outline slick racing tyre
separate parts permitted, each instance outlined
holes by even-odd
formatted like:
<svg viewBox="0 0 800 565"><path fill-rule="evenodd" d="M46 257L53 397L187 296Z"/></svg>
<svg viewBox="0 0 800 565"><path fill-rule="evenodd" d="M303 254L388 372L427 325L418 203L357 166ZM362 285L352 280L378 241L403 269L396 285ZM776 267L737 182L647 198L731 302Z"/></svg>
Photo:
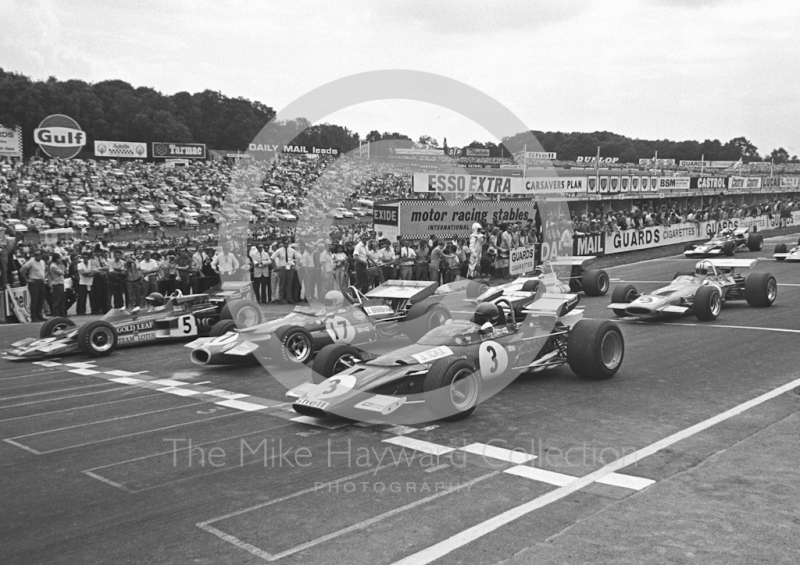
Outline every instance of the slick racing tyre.
<svg viewBox="0 0 800 565"><path fill-rule="evenodd" d="M634 285L629 284L624 286L616 286L612 293L612 303L626 303L628 304L634 301L638 296L638 291ZM622 317L626 316L625 310L617 309L613 309L614 314L618 317Z"/></svg>
<svg viewBox="0 0 800 565"><path fill-rule="evenodd" d="M318 384L331 377L353 366L357 363L364 360L365 357L362 352L355 347L350 345L336 344L331 344L322 348L315 358L312 367L312 382Z"/></svg>
<svg viewBox="0 0 800 565"><path fill-rule="evenodd" d="M536 292L540 283L538 280L528 280L524 282L521 290L524 292L529 292L533 293Z"/></svg>
<svg viewBox="0 0 800 565"><path fill-rule="evenodd" d="M87 324L81 327L77 336L78 346L81 352L88 354L95 357L103 357L108 355L114 351L118 344L118 336L114 327L106 321L98 320Z"/></svg>
<svg viewBox="0 0 800 565"><path fill-rule="evenodd" d="M759 234L753 234L748 237L747 246L750 251L760 251L763 247L763 236Z"/></svg>
<svg viewBox="0 0 800 565"><path fill-rule="evenodd" d="M620 367L624 357L624 341L622 333L617 324L611 321L583 319L576 323L569 333L567 345L567 362L574 373L583 378L598 380L608 379L614 376Z"/></svg>
<svg viewBox="0 0 800 565"><path fill-rule="evenodd" d="M714 286L700 286L697 290L694 296L693 307L696 318L702 321L711 321L717 318L721 310L722 301L721 294L718 288Z"/></svg>
<svg viewBox="0 0 800 565"><path fill-rule="evenodd" d="M220 320L233 320L238 328L243 328L252 327L261 323L263 319L262 312L258 304L250 300L235 300L224 305L220 314Z"/></svg>
<svg viewBox="0 0 800 565"><path fill-rule="evenodd" d="M480 375L473 363L465 359L448 357L435 361L430 368L423 382L423 390L426 406L438 420L454 421L464 419L474 412L480 399L481 381Z"/></svg>
<svg viewBox="0 0 800 565"><path fill-rule="evenodd" d="M401 326L403 333L405 333L411 341L415 343L429 331L446 323L451 317L450 312L443 306L436 304L433 305L422 302L412 306L407 315L406 320Z"/></svg>
<svg viewBox="0 0 800 565"><path fill-rule="evenodd" d="M775 246L774 254L775 253L777 254L782 253L787 253L788 251L787 245L784 243L780 243ZM786 257L781 257L779 258L775 258L779 261L784 261Z"/></svg>
<svg viewBox="0 0 800 565"><path fill-rule="evenodd" d="M48 320L41 326L39 336L42 339L59 335L72 328L76 325L71 319L63 317L56 317Z"/></svg>
<svg viewBox="0 0 800 565"><path fill-rule="evenodd" d="M209 332L209 337L218 337L236 329L236 322L232 320L223 320L221 319L212 326Z"/></svg>
<svg viewBox="0 0 800 565"><path fill-rule="evenodd" d="M466 290L466 298L471 299L476 298L488 290L488 285L475 280L471 280L467 285Z"/></svg>
<svg viewBox="0 0 800 565"><path fill-rule="evenodd" d="M294 368L301 366L312 357L314 353L313 342L311 335L305 329L298 327L284 327L276 330L273 338L274 348L278 351L273 351L272 359L283 366Z"/></svg>
<svg viewBox="0 0 800 565"><path fill-rule="evenodd" d="M775 277L769 273L759 272L749 274L745 282L745 297L748 304L754 307L767 307L772 305L777 297L777 283Z"/></svg>
<svg viewBox="0 0 800 565"><path fill-rule="evenodd" d="M610 286L610 280L606 271L599 269L589 269L582 276L582 284L584 292L587 296L603 296L607 294Z"/></svg>
<svg viewBox="0 0 800 565"><path fill-rule="evenodd" d="M723 245L722 249L724 256L734 256L736 248L736 243L732 241L726 241Z"/></svg>

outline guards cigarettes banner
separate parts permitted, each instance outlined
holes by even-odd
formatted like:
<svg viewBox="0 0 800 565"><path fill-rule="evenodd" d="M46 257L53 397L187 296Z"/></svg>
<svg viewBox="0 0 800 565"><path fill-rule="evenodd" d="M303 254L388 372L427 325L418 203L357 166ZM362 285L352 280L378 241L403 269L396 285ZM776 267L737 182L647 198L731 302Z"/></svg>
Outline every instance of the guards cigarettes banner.
<svg viewBox="0 0 800 565"><path fill-rule="evenodd" d="M9 157L22 157L22 134L21 129L18 125L16 128L7 128L0 126L0 157L4 156Z"/></svg>

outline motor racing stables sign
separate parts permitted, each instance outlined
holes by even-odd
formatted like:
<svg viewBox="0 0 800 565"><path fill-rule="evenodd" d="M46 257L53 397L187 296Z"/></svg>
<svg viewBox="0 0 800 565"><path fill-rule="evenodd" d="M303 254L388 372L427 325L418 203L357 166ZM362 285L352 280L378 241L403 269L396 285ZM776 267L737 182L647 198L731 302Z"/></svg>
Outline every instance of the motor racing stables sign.
<svg viewBox="0 0 800 565"><path fill-rule="evenodd" d="M524 225L529 219L534 220L536 211L535 202L515 200L503 201L470 202L456 201L449 202L416 200L403 202L399 206L399 231L401 236L415 239L426 238L433 235L439 237L465 237L471 234L472 223L485 221L488 225L520 222Z"/></svg>

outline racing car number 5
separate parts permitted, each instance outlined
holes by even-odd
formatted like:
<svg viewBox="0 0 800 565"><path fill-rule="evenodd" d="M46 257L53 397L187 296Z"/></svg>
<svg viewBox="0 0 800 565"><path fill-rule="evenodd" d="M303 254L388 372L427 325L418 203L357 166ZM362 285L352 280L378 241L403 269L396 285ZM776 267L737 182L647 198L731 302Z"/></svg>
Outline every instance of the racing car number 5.
<svg viewBox="0 0 800 565"><path fill-rule="evenodd" d="M508 368L508 355L505 349L499 343L492 341L486 341L480 344L479 353L479 364L482 377L487 379L495 377L503 373Z"/></svg>
<svg viewBox="0 0 800 565"><path fill-rule="evenodd" d="M172 329L171 335L176 336L190 336L197 335L197 325L195 317L192 315L187 315L179 318L177 322L177 328Z"/></svg>

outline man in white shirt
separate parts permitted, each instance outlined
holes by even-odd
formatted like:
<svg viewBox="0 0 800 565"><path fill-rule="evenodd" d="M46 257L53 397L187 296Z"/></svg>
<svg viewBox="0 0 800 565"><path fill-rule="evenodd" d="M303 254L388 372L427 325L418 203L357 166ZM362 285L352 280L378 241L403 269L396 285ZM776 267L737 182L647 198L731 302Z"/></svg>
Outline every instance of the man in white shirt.
<svg viewBox="0 0 800 565"><path fill-rule="evenodd" d="M249 255L253 265L253 287L257 301L261 303L267 303L271 301L270 282L270 266L272 262L269 253L265 252L263 243L258 242L256 246L252 248Z"/></svg>
<svg viewBox="0 0 800 565"><path fill-rule="evenodd" d="M290 247L288 238L283 240L283 246L276 251L272 256L272 260L279 277L279 287L276 300L280 303L287 302L291 304L295 304L294 295L294 278L300 256L295 249Z"/></svg>
<svg viewBox="0 0 800 565"><path fill-rule="evenodd" d="M412 280L413 276L414 260L416 257L416 253L410 245L410 241L403 239L400 243L399 257L400 261L399 268L399 278L402 280Z"/></svg>
<svg viewBox="0 0 800 565"><path fill-rule="evenodd" d="M229 246L225 245L221 253L215 256L212 261L212 268L222 275L234 275L239 267L239 261L231 251Z"/></svg>
<svg viewBox="0 0 800 565"><path fill-rule="evenodd" d="M369 234L363 233L358 244L356 245L353 253L353 257L355 261L355 268L356 286L364 295L369 289L368 272L367 274L369 251L368 246Z"/></svg>
<svg viewBox="0 0 800 565"><path fill-rule="evenodd" d="M90 264L91 253L84 251L82 254L82 260L78 263L77 268L79 276L79 282L77 292L77 296L76 315L86 315L86 300L90 293L93 282L94 273Z"/></svg>
<svg viewBox="0 0 800 565"><path fill-rule="evenodd" d="M143 286L142 291L145 297L154 292L158 292L157 275L159 264L152 256L151 251L147 250L143 252L143 258L139 263L139 268L141 272L143 280L142 283Z"/></svg>

